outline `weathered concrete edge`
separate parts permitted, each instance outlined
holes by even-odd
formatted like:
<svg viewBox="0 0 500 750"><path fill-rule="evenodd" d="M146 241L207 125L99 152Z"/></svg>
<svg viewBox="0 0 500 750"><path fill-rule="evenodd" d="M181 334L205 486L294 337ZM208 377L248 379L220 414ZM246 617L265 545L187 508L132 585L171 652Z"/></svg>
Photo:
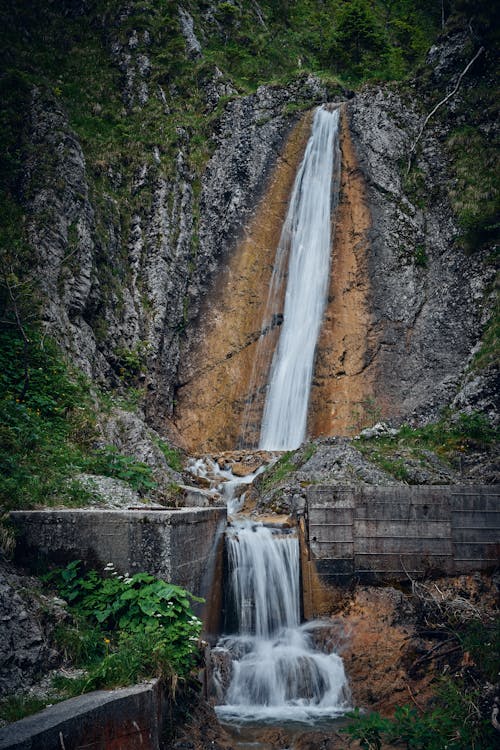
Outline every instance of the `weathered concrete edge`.
<svg viewBox="0 0 500 750"><path fill-rule="evenodd" d="M222 512L226 509L222 507L217 506L209 508L199 507L192 507L152 511L148 510L109 509L95 508L47 508L38 510L10 511L9 515L14 519L37 520L41 518L49 519L53 518L55 523L59 517L61 518L75 516L95 516L112 517L122 520L146 521L163 525L173 525L198 522L207 519L215 512Z"/></svg>
<svg viewBox="0 0 500 750"><path fill-rule="evenodd" d="M19 531L15 553L16 561L34 572L42 570L47 563L62 565L76 559L82 560L87 566L99 568L111 562L119 573L127 575L144 571L185 588L196 595L205 596L211 583L207 579L207 568L213 568L212 560L217 548L221 525L226 524L227 510L222 505L208 508L165 509L160 511L108 509L52 509L11 512L10 518Z"/></svg>
<svg viewBox="0 0 500 750"><path fill-rule="evenodd" d="M135 735L136 742L130 746L153 750L160 748L160 740L164 727L164 705L166 701L163 689L158 679L149 682L121 689L96 691L61 702L38 713L20 720L0 730L0 750L52 750L57 747L77 750L93 739L102 743L107 739L117 740Z"/></svg>

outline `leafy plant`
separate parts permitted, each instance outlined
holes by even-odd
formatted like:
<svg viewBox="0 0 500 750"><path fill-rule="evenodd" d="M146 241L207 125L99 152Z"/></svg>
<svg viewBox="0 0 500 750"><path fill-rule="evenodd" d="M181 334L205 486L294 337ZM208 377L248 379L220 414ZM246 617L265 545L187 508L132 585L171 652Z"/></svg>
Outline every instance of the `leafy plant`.
<svg viewBox="0 0 500 750"><path fill-rule="evenodd" d="M170 446L162 440L158 440L157 444L160 449L165 457L167 463L169 467L178 472L181 472L183 469L183 461L181 452L177 449Z"/></svg>
<svg viewBox="0 0 500 750"><path fill-rule="evenodd" d="M133 382L141 372L145 364L146 357L150 347L149 342L139 342L133 348L122 347L118 347L114 350L114 354L117 359L117 363L120 379L126 382Z"/></svg>
<svg viewBox="0 0 500 750"><path fill-rule="evenodd" d="M388 731L391 725L389 720L382 717L376 712L365 715L357 708L355 711L348 713L347 717L353 721L346 728L339 730L347 734L351 739L359 741L360 747L364 750L379 750L382 746L382 734Z"/></svg>
<svg viewBox="0 0 500 750"><path fill-rule="evenodd" d="M86 468L97 474L101 474L123 480L140 493L144 493L150 490L154 490L157 485L153 478L151 468L147 465L119 452L114 446L109 445L95 451L85 462Z"/></svg>
<svg viewBox="0 0 500 750"><path fill-rule="evenodd" d="M181 588L144 573L127 576L118 575L111 564L107 564L105 578L94 570L82 574L80 561L73 561L65 567L46 575L46 581L56 585L61 596L67 600L80 627L64 628L58 635L59 644L77 663L90 665L89 675L85 683L86 690L106 685L127 684L141 677L173 673L185 677L196 663L201 622L192 612L191 601L203 601Z"/></svg>

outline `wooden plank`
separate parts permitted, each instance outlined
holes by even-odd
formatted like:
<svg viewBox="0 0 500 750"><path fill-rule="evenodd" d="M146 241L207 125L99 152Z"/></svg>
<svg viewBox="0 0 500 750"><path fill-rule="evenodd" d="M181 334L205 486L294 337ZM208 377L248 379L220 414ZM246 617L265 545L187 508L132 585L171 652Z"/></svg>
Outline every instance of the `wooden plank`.
<svg viewBox="0 0 500 750"><path fill-rule="evenodd" d="M479 528L467 527L469 528L457 528L453 529L452 541L456 544L463 543L473 543L484 544L488 543L493 544L500 544L500 529L493 529L485 527Z"/></svg>
<svg viewBox="0 0 500 750"><path fill-rule="evenodd" d="M386 538L382 537L366 538L354 536L354 547L355 553L373 553L394 554L397 556L401 554L409 554L418 553L424 555L430 554L441 555L452 555L452 549L451 540L438 537L434 538L414 538L400 537Z"/></svg>
<svg viewBox="0 0 500 750"><path fill-rule="evenodd" d="M354 554L353 543L351 542L336 542L326 541L322 542L318 540L310 542L310 547L313 557L317 559L332 559L347 558L352 559Z"/></svg>
<svg viewBox="0 0 500 750"><path fill-rule="evenodd" d="M462 495L458 494L453 497L452 512L464 513L468 512L500 512L500 495L493 493L489 495L478 495L474 496L470 495Z"/></svg>
<svg viewBox="0 0 500 750"><path fill-rule="evenodd" d="M353 513L352 509L337 509L334 511L327 511L324 508L322 511L309 514L309 527L320 525L333 525L339 523L353 525Z"/></svg>
<svg viewBox="0 0 500 750"><path fill-rule="evenodd" d="M449 521L403 521L399 520L383 521L379 520L375 521L356 520L354 526L354 535L361 538L382 537L423 538L450 538L451 534L451 527Z"/></svg>
<svg viewBox="0 0 500 750"><path fill-rule="evenodd" d="M355 511L355 516L356 520L398 520L402 521L423 520L439 520L448 521L450 516L449 505L441 503L433 505L429 504L418 504L407 502L399 503L390 501L382 503L378 502L364 505L357 505Z"/></svg>
<svg viewBox="0 0 500 750"><path fill-rule="evenodd" d="M466 510L461 512L453 511L451 521L453 527L465 527L480 526L490 528L495 528L500 530L500 512L491 512Z"/></svg>
<svg viewBox="0 0 500 750"><path fill-rule="evenodd" d="M373 555L355 554L354 559L354 568L356 573L370 571L380 573L406 575L406 573L416 573L423 574L427 571L434 570L450 573L454 573L454 562L452 556L442 555L436 555L424 557L420 555L405 554L400 556L390 555Z"/></svg>
<svg viewBox="0 0 500 750"><path fill-rule="evenodd" d="M455 542L453 545L454 555L457 560L469 558L472 559L484 559L495 560L499 559L500 545L496 542L482 542L478 543L464 542Z"/></svg>
<svg viewBox="0 0 500 750"><path fill-rule="evenodd" d="M309 539L313 540L330 541L334 542L339 541L352 541L353 537L353 526L338 526L332 527L319 526L309 528Z"/></svg>

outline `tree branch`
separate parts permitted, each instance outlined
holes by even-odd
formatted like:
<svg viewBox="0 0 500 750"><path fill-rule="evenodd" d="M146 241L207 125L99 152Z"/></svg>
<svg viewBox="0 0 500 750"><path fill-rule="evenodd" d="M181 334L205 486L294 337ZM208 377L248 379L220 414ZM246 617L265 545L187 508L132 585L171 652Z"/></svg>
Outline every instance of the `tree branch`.
<svg viewBox="0 0 500 750"><path fill-rule="evenodd" d="M472 65L485 50L485 48L481 46L479 50L469 62L461 73L453 90L436 105L426 117L422 125L418 135L409 153L407 171L407 175L409 174L416 148L423 134L425 128L432 116L436 113L438 109L453 97L457 92L460 86L462 80Z"/></svg>
<svg viewBox="0 0 500 750"><path fill-rule="evenodd" d="M23 360L24 380L22 390L19 397L20 402L24 399L28 390L30 382L29 359L29 349L30 341L27 335L22 322L17 299L14 294L13 289L8 277L7 273L4 273L4 283L8 292L9 297L12 304L15 320L15 324L23 340Z"/></svg>

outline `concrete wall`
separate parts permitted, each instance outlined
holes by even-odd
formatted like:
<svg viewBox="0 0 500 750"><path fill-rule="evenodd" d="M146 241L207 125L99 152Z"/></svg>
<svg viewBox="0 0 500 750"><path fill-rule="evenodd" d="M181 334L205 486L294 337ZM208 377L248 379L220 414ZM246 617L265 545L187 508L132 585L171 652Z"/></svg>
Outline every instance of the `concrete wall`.
<svg viewBox="0 0 500 750"><path fill-rule="evenodd" d="M500 486L403 486L350 488L317 485L307 490L305 539L309 552L309 560L313 563L322 583L331 584L348 582L355 577L362 580L405 579L408 573L415 578L431 573L456 574L491 568L498 564L500 547Z"/></svg>
<svg viewBox="0 0 500 750"><path fill-rule="evenodd" d="M65 701L12 724L0 730L0 750L78 750L140 750L157 750L163 746L161 739L163 733L166 701L163 691L157 680L150 683L117 690L98 691Z"/></svg>
<svg viewBox="0 0 500 750"><path fill-rule="evenodd" d="M19 532L16 548L16 560L36 569L37 564L46 561L63 564L75 559L80 559L99 569L109 562L113 563L119 572L132 574L139 571L145 571L183 587L197 595L206 595L211 582L207 578L215 556L218 538L226 520L226 508L191 508L187 509L152 511L93 510L49 510L12 512L11 517Z"/></svg>

